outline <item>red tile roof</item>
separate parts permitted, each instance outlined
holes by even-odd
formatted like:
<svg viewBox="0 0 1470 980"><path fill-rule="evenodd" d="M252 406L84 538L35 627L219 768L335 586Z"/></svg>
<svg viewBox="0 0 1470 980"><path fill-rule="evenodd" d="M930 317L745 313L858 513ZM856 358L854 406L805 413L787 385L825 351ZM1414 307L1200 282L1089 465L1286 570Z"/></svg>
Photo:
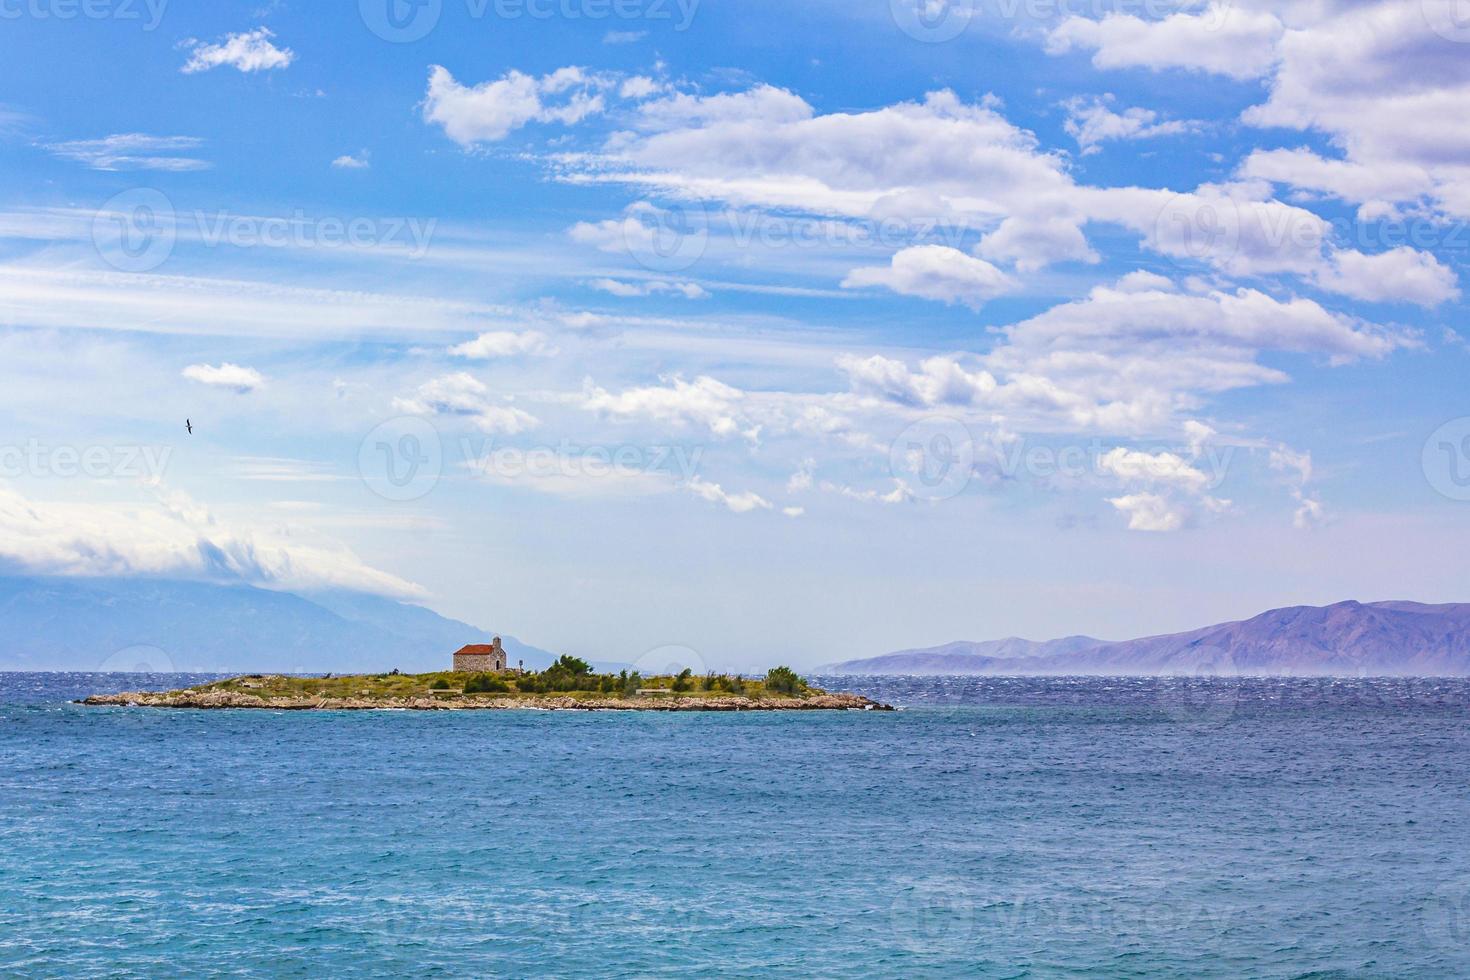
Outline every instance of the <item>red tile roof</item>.
<svg viewBox="0 0 1470 980"><path fill-rule="evenodd" d="M468 655L489 655L495 652L495 648L492 645L484 644L478 645L467 645L455 652L455 656Z"/></svg>

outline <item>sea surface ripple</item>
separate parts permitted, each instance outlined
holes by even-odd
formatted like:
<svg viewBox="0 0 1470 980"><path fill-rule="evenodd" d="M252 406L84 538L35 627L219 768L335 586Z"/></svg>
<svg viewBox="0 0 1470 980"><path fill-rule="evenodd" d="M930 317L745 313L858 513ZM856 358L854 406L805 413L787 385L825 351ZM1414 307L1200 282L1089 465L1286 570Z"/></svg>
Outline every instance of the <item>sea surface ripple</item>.
<svg viewBox="0 0 1470 980"><path fill-rule="evenodd" d="M1470 682L1454 680L1150 680L1094 678L822 678L824 686L858 691L904 707L898 713L210 712L80 707L69 702L85 693L180 686L198 677L0 673L0 976L380 975L1146 977L1461 977L1470 975Z"/></svg>

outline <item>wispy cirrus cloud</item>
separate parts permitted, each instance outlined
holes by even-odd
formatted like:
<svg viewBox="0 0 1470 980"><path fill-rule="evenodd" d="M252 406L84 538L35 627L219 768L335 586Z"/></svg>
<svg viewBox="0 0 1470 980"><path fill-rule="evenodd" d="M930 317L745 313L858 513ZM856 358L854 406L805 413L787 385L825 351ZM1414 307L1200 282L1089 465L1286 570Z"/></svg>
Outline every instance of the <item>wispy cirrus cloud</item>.
<svg viewBox="0 0 1470 980"><path fill-rule="evenodd" d="M85 164L93 169L106 171L145 170L180 172L208 169L212 164L193 155L203 146L203 139L189 136L160 136L141 133L124 133L93 139L62 141L44 144L47 149L58 156Z"/></svg>

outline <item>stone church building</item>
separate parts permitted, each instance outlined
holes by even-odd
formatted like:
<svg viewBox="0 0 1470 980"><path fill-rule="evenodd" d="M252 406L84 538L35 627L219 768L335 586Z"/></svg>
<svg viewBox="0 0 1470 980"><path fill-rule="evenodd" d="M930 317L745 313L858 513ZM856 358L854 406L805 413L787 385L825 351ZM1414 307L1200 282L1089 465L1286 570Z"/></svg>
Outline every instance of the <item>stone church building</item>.
<svg viewBox="0 0 1470 980"><path fill-rule="evenodd" d="M491 644L466 645L453 655L453 671L458 672L491 672L506 670L506 656L499 637L495 637Z"/></svg>

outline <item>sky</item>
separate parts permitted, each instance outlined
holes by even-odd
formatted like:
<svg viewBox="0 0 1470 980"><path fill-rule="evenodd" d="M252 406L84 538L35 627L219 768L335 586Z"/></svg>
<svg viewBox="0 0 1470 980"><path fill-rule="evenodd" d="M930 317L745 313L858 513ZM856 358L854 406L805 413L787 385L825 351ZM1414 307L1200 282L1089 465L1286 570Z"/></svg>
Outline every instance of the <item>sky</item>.
<svg viewBox="0 0 1470 980"><path fill-rule="evenodd" d="M556 651L623 662L672 646L713 667L805 666L959 639L1086 633L1112 639L1195 627L1284 605L1356 599L1462 600L1470 538L1470 351L1464 291L1470 236L1470 22L1452 0L1395 3L1118 0L362 0L358 3L0 0L0 572L205 579L296 591L351 589L398 597Z"/></svg>

